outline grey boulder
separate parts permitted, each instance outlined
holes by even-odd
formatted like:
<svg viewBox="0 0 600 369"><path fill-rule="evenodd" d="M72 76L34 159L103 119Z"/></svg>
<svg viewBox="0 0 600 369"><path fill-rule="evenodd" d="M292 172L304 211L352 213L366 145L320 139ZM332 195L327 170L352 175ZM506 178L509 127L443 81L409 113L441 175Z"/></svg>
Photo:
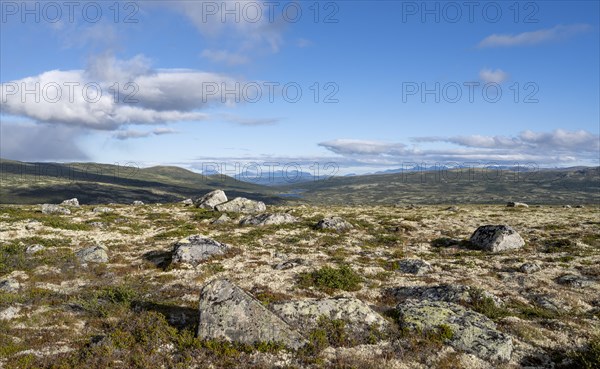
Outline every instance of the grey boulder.
<svg viewBox="0 0 600 369"><path fill-rule="evenodd" d="M109 207L96 207L91 210L95 213L109 213L114 211L114 209Z"/></svg>
<svg viewBox="0 0 600 369"><path fill-rule="evenodd" d="M228 199L224 191L220 190L217 190L210 192L194 201L194 205L198 208L201 208L210 210L214 210L215 206L224 203L228 201Z"/></svg>
<svg viewBox="0 0 600 369"><path fill-rule="evenodd" d="M470 239L471 243L478 248L486 251L495 252L500 252L502 251L519 249L523 247L525 243L521 236L510 226L502 225L486 225L478 228L473 234Z"/></svg>
<svg viewBox="0 0 600 369"><path fill-rule="evenodd" d="M108 250L105 246L101 245L96 245L94 246L88 247L80 250L75 253L76 257L83 263L89 263L87 262L96 263L108 263L108 256L107 252Z"/></svg>
<svg viewBox="0 0 600 369"><path fill-rule="evenodd" d="M183 239L177 242L174 246L172 257L172 262L176 264L184 263L195 266L203 261L215 256L224 254L229 249L228 245L221 243L210 238L200 235L195 235Z"/></svg>
<svg viewBox="0 0 600 369"><path fill-rule="evenodd" d="M588 287L594 285L596 282L588 278L579 275L571 274L565 274L556 279L556 282L559 284L569 286L569 287L580 288Z"/></svg>
<svg viewBox="0 0 600 369"><path fill-rule="evenodd" d="M245 217L238 223L241 225L256 225L260 226L285 224L298 222L298 218L286 213L274 213L272 214L268 213L263 214Z"/></svg>
<svg viewBox="0 0 600 369"><path fill-rule="evenodd" d="M142 201L136 200L135 202L134 200L132 204L135 206L139 206L144 205L144 202Z"/></svg>
<svg viewBox="0 0 600 369"><path fill-rule="evenodd" d="M425 300L421 301L409 300L397 306L399 322L403 328L425 332L435 330L443 325L449 327L452 332L452 336L447 343L456 349L473 354L482 359L486 360L506 362L510 360L513 348L511 336L498 331L494 322L481 314L467 309L457 304L446 302Z"/></svg>
<svg viewBox="0 0 600 369"><path fill-rule="evenodd" d="M238 197L232 200L215 206L215 210L222 212L236 212L249 214L252 213L260 213L266 211L266 205L260 201L256 201L248 199L242 197Z"/></svg>
<svg viewBox="0 0 600 369"><path fill-rule="evenodd" d="M60 205L66 206L70 206L79 207L80 205L77 198L71 198L73 199L64 200Z"/></svg>
<svg viewBox="0 0 600 369"><path fill-rule="evenodd" d="M60 206L53 204L43 204L41 210L43 214L62 214L67 215L72 214L70 210Z"/></svg>
<svg viewBox="0 0 600 369"><path fill-rule="evenodd" d="M509 207L520 207L527 208L529 207L528 204L520 202L508 202L506 206Z"/></svg>
<svg viewBox="0 0 600 369"><path fill-rule="evenodd" d="M258 342L279 342L293 349L298 349L308 343L302 335L292 328L283 320L270 311L260 302L237 286L226 280L216 279L204 286L200 294L199 307L199 319L197 337L204 339L224 339L229 341L250 344Z"/></svg>
<svg viewBox="0 0 600 369"><path fill-rule="evenodd" d="M321 220L314 226L318 229L328 229L338 231L343 231L348 230L353 228L353 225L348 222L340 217L333 216L331 217L327 217Z"/></svg>

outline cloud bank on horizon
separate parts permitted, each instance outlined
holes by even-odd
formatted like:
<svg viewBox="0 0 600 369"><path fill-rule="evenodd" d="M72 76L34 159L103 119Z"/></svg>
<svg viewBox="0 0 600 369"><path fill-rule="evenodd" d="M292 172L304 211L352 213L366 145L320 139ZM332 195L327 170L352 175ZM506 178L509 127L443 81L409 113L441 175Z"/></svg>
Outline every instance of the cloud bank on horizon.
<svg viewBox="0 0 600 369"><path fill-rule="evenodd" d="M315 9L298 5L271 9L251 0L221 2L184 1L137 3L139 20L134 26L108 21L93 23L83 21L30 24L13 19L3 20L2 80L0 85L1 157L19 160L92 160L106 163L126 154L139 161L174 163L192 162L200 157L220 157L224 161L244 157L248 160L273 157L302 161L314 159L337 161L349 167L394 166L407 161L471 161L507 163L531 161L544 165L600 165L600 137L598 95L597 47L599 22L588 14L599 5L566 9L547 4L546 19L531 24L512 22L462 24L463 28L447 23L435 30L426 22L403 22L398 38L385 17L393 17L394 3L372 5L332 2L336 7ZM441 94L426 83L432 79L442 83L442 95L449 83L460 85L471 80L503 90L503 100L490 105L489 101L449 103L428 101L428 94ZM420 101L399 105L400 84L407 81L423 87ZM22 46L17 33L29 34L49 55L48 61L35 57L36 49ZM300 102L272 98L293 84ZM539 104L522 104L532 82L539 91ZM335 105L321 103L333 92L343 95ZM372 25L371 31L358 31L357 23ZM156 153L157 144L170 155L161 156ZM302 16L290 22L290 9ZM448 50L465 50L462 55L448 54ZM263 90L239 90L259 85ZM245 95L251 93L257 98L249 102ZM473 92L480 93L486 89L480 85ZM173 26L154 30L159 24ZM325 24L328 17L337 21Z"/></svg>

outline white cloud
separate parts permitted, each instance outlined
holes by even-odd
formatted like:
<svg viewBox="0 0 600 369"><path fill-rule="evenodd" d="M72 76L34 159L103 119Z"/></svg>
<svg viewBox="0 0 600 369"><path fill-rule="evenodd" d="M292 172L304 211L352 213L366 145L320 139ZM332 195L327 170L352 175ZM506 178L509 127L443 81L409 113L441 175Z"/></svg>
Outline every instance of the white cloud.
<svg viewBox="0 0 600 369"><path fill-rule="evenodd" d="M540 132L524 131L516 136L489 136L479 135L448 137L417 137L412 139L412 143L429 143L442 142L460 146L447 148L425 149L417 147L408 147L402 143L394 143L374 141L340 139L321 143L319 145L334 153L365 163L378 164L388 164L424 160L433 162L446 161L490 161L507 163L524 162L534 162L542 164L584 161L588 161L597 165L600 154L600 136L584 130L572 131L558 129L551 132Z"/></svg>
<svg viewBox="0 0 600 369"><path fill-rule="evenodd" d="M219 1L221 2L199 0L201 1L174 1L164 2L168 7L177 9L190 19L202 35L208 38L215 38L224 36L233 41L240 44L241 50L251 50L266 47L273 52L277 52L283 43L283 23L281 19L281 4L278 13L276 8L274 14L269 14L269 7L262 2L251 0Z"/></svg>
<svg viewBox="0 0 600 369"><path fill-rule="evenodd" d="M86 70L52 70L38 75L0 84L0 105L4 113L29 118L39 122L63 124L101 130L115 130L124 125L139 124L157 124L180 121L199 121L208 119L208 115L200 111L210 106L217 105L235 106L237 97L230 94L222 97L221 91L235 89L237 81L227 75L182 69L152 69L149 60L141 55L125 61L109 56L101 56L91 61ZM32 94L24 94L25 90L36 91Z"/></svg>
<svg viewBox="0 0 600 369"><path fill-rule="evenodd" d="M492 34L481 41L478 45L480 47L504 47L528 45L533 45L548 42L563 40L573 36L577 34L586 32L592 29L591 25L583 24L574 24L572 25L558 25L552 28L516 34Z"/></svg>
<svg viewBox="0 0 600 369"><path fill-rule="evenodd" d="M509 76L508 73L507 73L500 69L493 70L491 69L483 68L479 73L479 77L483 82L490 83L502 83L507 80Z"/></svg>
<svg viewBox="0 0 600 369"><path fill-rule="evenodd" d="M249 58L247 56L235 53L230 52L226 50L215 50L205 49L201 54L201 56L210 60L217 63L224 63L230 65L238 65L245 64L249 62Z"/></svg>
<svg viewBox="0 0 600 369"><path fill-rule="evenodd" d="M153 135L157 136L177 133L177 131L167 127L160 127L150 131L128 130L122 130L116 131L113 135L114 139L123 140L149 137Z"/></svg>
<svg viewBox="0 0 600 369"><path fill-rule="evenodd" d="M296 43L296 45L300 48L304 48L309 47L313 45L313 42L310 40L303 38L299 38Z"/></svg>
<svg viewBox="0 0 600 369"><path fill-rule="evenodd" d="M335 140L319 143L319 145L337 154L348 155L403 155L406 151L406 145L399 143L389 143L377 141L346 139L337 139Z"/></svg>

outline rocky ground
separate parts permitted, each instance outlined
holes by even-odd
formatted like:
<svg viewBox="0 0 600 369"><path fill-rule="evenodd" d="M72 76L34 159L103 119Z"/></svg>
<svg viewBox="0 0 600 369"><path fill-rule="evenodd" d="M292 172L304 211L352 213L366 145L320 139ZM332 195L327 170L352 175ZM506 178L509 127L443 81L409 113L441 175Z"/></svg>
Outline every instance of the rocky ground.
<svg viewBox="0 0 600 369"><path fill-rule="evenodd" d="M88 206L71 202L57 206L0 206L0 368L116 367L121 368L216 368L325 367L348 368L599 368L600 346L600 208L594 207L475 205L318 207L305 205L268 207L242 199L225 203L219 194L184 203ZM485 225L508 225L510 231L494 229L470 240L477 227ZM492 246L479 245L491 237Z"/></svg>

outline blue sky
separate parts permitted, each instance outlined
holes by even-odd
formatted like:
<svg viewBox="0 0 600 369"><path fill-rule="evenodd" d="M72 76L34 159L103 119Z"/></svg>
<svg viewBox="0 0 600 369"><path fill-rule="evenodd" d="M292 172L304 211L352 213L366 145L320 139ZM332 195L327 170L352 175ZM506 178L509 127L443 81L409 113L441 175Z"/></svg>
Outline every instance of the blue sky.
<svg viewBox="0 0 600 369"><path fill-rule="evenodd" d="M313 163L337 162L341 173L359 173L399 167L406 163L461 163L502 164L531 163L549 167L599 164L600 98L599 3L595 1L472 2L471 9L462 2L358 1L317 2L207 1L77 2L71 9L65 2L29 2L1 1L0 78L2 85L2 128L0 157L31 161L91 161L107 163L172 164L200 171L205 163L299 163L304 171ZM91 83L93 88L85 96L81 86ZM97 102L94 87L103 93Z"/></svg>

